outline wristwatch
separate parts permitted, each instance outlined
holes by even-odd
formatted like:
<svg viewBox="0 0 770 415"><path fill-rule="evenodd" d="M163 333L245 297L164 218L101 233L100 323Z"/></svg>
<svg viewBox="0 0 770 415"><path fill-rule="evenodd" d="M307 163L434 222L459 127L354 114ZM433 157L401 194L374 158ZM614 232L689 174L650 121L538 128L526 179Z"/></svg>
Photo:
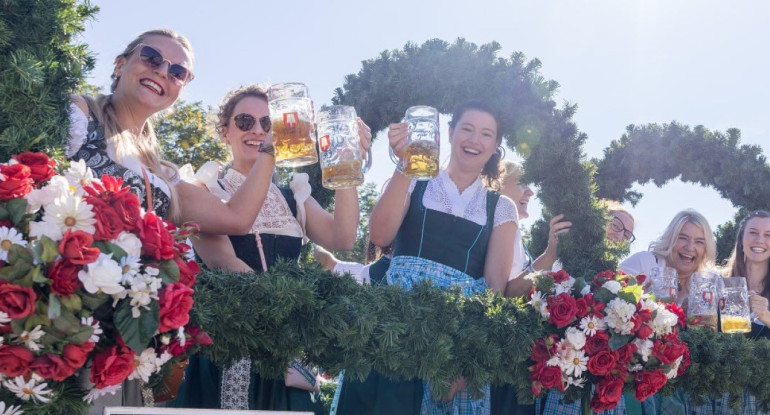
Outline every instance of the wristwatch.
<svg viewBox="0 0 770 415"><path fill-rule="evenodd" d="M269 155L274 157L275 155L275 149L273 145L274 144L265 144L264 142L260 142L259 146L258 147L258 152L265 153Z"/></svg>

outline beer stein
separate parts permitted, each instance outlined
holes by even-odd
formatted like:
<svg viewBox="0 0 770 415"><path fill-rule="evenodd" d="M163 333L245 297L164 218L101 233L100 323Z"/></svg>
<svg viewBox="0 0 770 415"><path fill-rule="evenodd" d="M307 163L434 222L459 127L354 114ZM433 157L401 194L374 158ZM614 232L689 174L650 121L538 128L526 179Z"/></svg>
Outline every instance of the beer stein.
<svg viewBox="0 0 770 415"><path fill-rule="evenodd" d="M427 106L414 106L407 109L403 120L408 126L408 143L401 160L397 160L390 148L390 153L392 161L397 164L398 170L408 177L420 180L428 180L437 176L439 169L439 147L440 143L439 124L439 113L435 108Z"/></svg>
<svg viewBox="0 0 770 415"><path fill-rule="evenodd" d="M701 271L693 274L690 278L690 286L688 296L687 312L688 320L692 324L704 326L716 330L717 328L717 281L720 277L716 272L710 271Z"/></svg>
<svg viewBox="0 0 770 415"><path fill-rule="evenodd" d="M676 270L670 267L653 267L650 273L651 284L651 291L657 300L661 301L674 303L677 301L678 291L678 278Z"/></svg>
<svg viewBox="0 0 770 415"><path fill-rule="evenodd" d="M315 139L315 128L313 122L313 104L309 97L307 85L300 83L284 83L271 86L268 91L268 101L272 125L273 139L275 150L275 163L277 167L298 167L312 164L318 161Z"/></svg>
<svg viewBox="0 0 770 415"><path fill-rule="evenodd" d="M728 278L720 278L718 284L720 300L720 327L722 332L727 333L746 333L751 331L751 317L746 279L742 277L732 277Z"/></svg>
<svg viewBox="0 0 770 415"><path fill-rule="evenodd" d="M365 166L359 143L357 117L355 109L350 106L336 105L322 108L317 115L318 140L320 152L320 162L322 174L322 185L328 189L340 189L356 187L362 184L364 179L363 175L371 165L371 148L367 154Z"/></svg>

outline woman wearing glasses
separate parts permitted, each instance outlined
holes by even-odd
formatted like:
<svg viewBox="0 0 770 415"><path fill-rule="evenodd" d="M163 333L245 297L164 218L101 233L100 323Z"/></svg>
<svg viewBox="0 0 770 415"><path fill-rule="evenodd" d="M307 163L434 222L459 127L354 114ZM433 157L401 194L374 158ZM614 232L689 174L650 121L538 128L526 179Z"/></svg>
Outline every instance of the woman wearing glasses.
<svg viewBox="0 0 770 415"><path fill-rule="evenodd" d="M70 111L70 137L65 153L70 160L84 162L85 166L90 167L97 178L104 174L120 177L139 197L144 207L177 224L192 221L199 223L203 232L220 233L246 233L256 217L268 189L274 166L273 155L260 152L259 160L249 172L241 190L225 203L205 190L179 180L176 166L161 159L158 148L158 141L150 121L151 117L168 108L176 101L184 87L193 79L193 50L186 38L170 30L152 30L139 35L114 60L113 80L110 94L93 97L73 96ZM101 414L104 406L141 406L143 401L136 382L125 382L121 392L97 399L90 413Z"/></svg>
<svg viewBox="0 0 770 415"><path fill-rule="evenodd" d="M332 250L350 250L355 242L359 216L357 192L355 188L336 190L334 213L327 212L312 196L307 173L294 174L289 190L270 184L266 199L248 233L232 234L224 245L221 239L204 235L192 243L208 267L222 267L235 271L263 271L270 267L280 258L298 260L303 242L308 240ZM322 410L319 391L320 384L313 373L297 364L292 365L285 380L264 379L254 372L248 360L242 360L227 368L216 368L203 358L193 358L187 371L187 380L181 385L176 405L183 407L303 411L313 411L320 414ZM216 162L207 162L195 176L211 193L225 200L232 197L244 186L247 176L254 166L262 162L260 155L264 148L263 143L270 139L271 125L266 91L254 85L242 87L228 94L219 109L217 129L223 141L230 147L233 161L221 168ZM366 152L371 138L370 129L359 119L359 135L362 151ZM224 263L214 262L222 258L232 258Z"/></svg>

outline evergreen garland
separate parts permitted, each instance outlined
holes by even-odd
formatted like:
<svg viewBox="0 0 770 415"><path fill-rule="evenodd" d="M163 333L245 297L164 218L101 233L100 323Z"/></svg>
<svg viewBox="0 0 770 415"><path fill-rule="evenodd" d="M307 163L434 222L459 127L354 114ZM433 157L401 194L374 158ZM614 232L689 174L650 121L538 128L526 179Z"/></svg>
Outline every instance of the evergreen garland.
<svg viewBox="0 0 770 415"><path fill-rule="evenodd" d="M73 39L84 30L84 21L96 14L96 7L73 0L7 0L2 2L2 13L0 17L0 161L6 161L14 154L29 150L47 151L51 154L60 154L68 134L68 113L70 101L69 95L82 83L86 72L92 69L95 60L88 53L85 45L73 43Z"/></svg>

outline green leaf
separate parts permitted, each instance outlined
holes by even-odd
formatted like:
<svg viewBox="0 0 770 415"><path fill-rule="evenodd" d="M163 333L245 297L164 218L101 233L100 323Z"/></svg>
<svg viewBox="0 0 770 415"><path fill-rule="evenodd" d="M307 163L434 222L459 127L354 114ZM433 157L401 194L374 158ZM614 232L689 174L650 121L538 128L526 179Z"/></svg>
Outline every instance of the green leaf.
<svg viewBox="0 0 770 415"><path fill-rule="evenodd" d="M594 297L596 300L605 303L605 304L610 302L615 296L611 291L603 287L602 287L595 291Z"/></svg>
<svg viewBox="0 0 770 415"><path fill-rule="evenodd" d="M625 345L631 340L633 336L629 335L612 334L612 335L609 341L609 345L612 351L618 350Z"/></svg>
<svg viewBox="0 0 770 415"><path fill-rule="evenodd" d="M8 220L10 216L5 203L0 203L0 220Z"/></svg>
<svg viewBox="0 0 770 415"><path fill-rule="evenodd" d="M53 325L55 329L61 332L66 335L70 335L79 331L81 326L80 321L73 313L67 311L63 311L59 317L53 321Z"/></svg>
<svg viewBox="0 0 770 415"><path fill-rule="evenodd" d="M46 263L50 263L54 261L59 255L58 248L58 244L46 235L44 235L37 241L36 246L40 248L38 255L40 262Z"/></svg>
<svg viewBox="0 0 770 415"><path fill-rule="evenodd" d="M66 338L71 342L77 344L82 344L87 341L91 336L93 334L94 330L92 326L81 326L81 328L75 333Z"/></svg>
<svg viewBox="0 0 770 415"><path fill-rule="evenodd" d="M26 320L24 323L24 330L28 331L39 325L44 326L50 326L52 321L46 314L46 312L41 313L36 313L30 316Z"/></svg>
<svg viewBox="0 0 770 415"><path fill-rule="evenodd" d="M168 284L179 281L180 271L177 264L172 260L168 260L166 261L162 261L159 265L159 277L162 278L163 283Z"/></svg>
<svg viewBox="0 0 770 415"><path fill-rule="evenodd" d="M61 304L56 295L51 294L49 297L48 313L47 314L49 319L56 319L60 316L61 312Z"/></svg>
<svg viewBox="0 0 770 415"><path fill-rule="evenodd" d="M20 222L26 213L26 209L28 204L26 199L13 199L8 201L6 206L8 210L12 222L15 226Z"/></svg>
<svg viewBox="0 0 770 415"><path fill-rule="evenodd" d="M576 278L575 282L573 285L572 291L577 294L579 294L587 284L583 278Z"/></svg>
<svg viewBox="0 0 770 415"><path fill-rule="evenodd" d="M98 248L102 253L108 254L112 253L112 259L119 263L121 259L129 255L121 247L115 244L109 242L103 241L97 241L93 243L93 246Z"/></svg>
<svg viewBox="0 0 770 415"><path fill-rule="evenodd" d="M132 309L129 299L124 299L119 302L113 317L115 325L125 343L132 349L138 353L140 353L147 347L159 325L159 305L157 301L152 301L149 306L149 310L140 307L140 317L134 318L132 314Z"/></svg>
<svg viewBox="0 0 770 415"><path fill-rule="evenodd" d="M618 296L622 299L635 305L639 302L642 296L643 292L642 286L638 285L632 285L625 287L621 288L618 292Z"/></svg>
<svg viewBox="0 0 770 415"><path fill-rule="evenodd" d="M80 294L83 305L88 309L93 311L99 308L103 304L112 298L109 295L101 293L95 294L85 292Z"/></svg>
<svg viewBox="0 0 770 415"><path fill-rule="evenodd" d="M41 272L40 267L41 266L37 266L30 270L29 275L31 275L32 279L33 282L43 284L48 283L50 280Z"/></svg>
<svg viewBox="0 0 770 415"><path fill-rule="evenodd" d="M8 263L15 265L23 263L32 264L34 260L34 253L28 248L17 244L13 244L10 248L8 252Z"/></svg>
<svg viewBox="0 0 770 415"><path fill-rule="evenodd" d="M64 297L60 297L59 299L62 305L65 309L74 312L79 312L82 308L82 304L81 297L73 293L72 295Z"/></svg>

